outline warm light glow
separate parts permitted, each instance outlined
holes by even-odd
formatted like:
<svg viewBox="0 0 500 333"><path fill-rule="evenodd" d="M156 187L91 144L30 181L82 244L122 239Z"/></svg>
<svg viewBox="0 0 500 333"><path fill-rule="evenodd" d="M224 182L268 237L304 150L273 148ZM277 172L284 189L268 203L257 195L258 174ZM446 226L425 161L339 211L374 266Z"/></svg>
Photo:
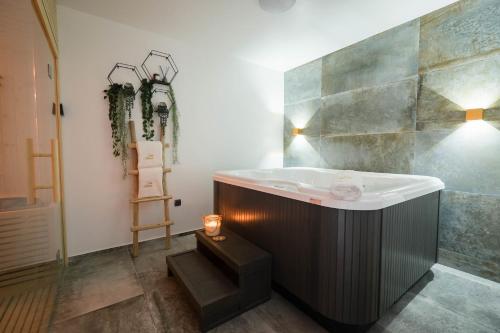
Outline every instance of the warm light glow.
<svg viewBox="0 0 500 333"><path fill-rule="evenodd" d="M303 166L310 165L319 158L320 158L318 153L308 140L307 136L301 135L295 137L287 148L285 153L289 159L297 162ZM299 162L298 161L303 161Z"/></svg>
<svg viewBox="0 0 500 333"><path fill-rule="evenodd" d="M221 215L212 214L210 215L203 216L204 227L206 235L211 237L219 235L222 219Z"/></svg>
<svg viewBox="0 0 500 333"><path fill-rule="evenodd" d="M302 128L306 127L306 126L311 119L312 115L309 115L304 112L299 112L289 116L289 119L294 127L297 128Z"/></svg>
<svg viewBox="0 0 500 333"><path fill-rule="evenodd" d="M484 109L489 108L498 100L499 96L498 91L495 87L483 86L481 84L480 88L465 90L462 95L454 97L458 104L466 110L474 108L480 108Z"/></svg>
<svg viewBox="0 0 500 333"><path fill-rule="evenodd" d="M292 131L292 135L294 136L298 136L303 134L303 129L301 128L293 128Z"/></svg>
<svg viewBox="0 0 500 333"><path fill-rule="evenodd" d="M479 120L483 120L484 110L479 108L480 109L470 109L466 110L466 121Z"/></svg>
<svg viewBox="0 0 500 333"><path fill-rule="evenodd" d="M472 121L464 123L464 124L445 139L450 141L456 140L457 147L466 148L469 146L464 143L471 143L470 149L477 149L478 144L484 147L492 146L491 147L492 150L499 141L500 143L500 131L491 125L487 122L483 120L479 120L477 121ZM457 138L460 138L466 142L459 143L457 142L462 141Z"/></svg>
<svg viewBox="0 0 500 333"><path fill-rule="evenodd" d="M475 121L466 122L436 145L433 149L444 152L457 156L466 156L469 161L473 163L480 160L473 157L481 151L494 150L500 140L500 131L483 120Z"/></svg>
<svg viewBox="0 0 500 333"><path fill-rule="evenodd" d="M477 181L481 179L485 180L489 179L493 180L496 173L494 168L499 159L495 154L498 149L500 141L500 131L489 123L485 121L480 120L461 123L451 134L447 131L433 133L432 145L422 145L418 152L420 162L418 168L419 170L426 164L434 165L432 169L428 169L427 175L440 177L447 184L454 184L458 189L473 188L477 185Z"/></svg>
<svg viewBox="0 0 500 333"><path fill-rule="evenodd" d="M242 210L237 213L231 215L229 218L233 221L240 223L247 223L257 221L263 221L265 218L265 216L254 211L252 211Z"/></svg>
<svg viewBox="0 0 500 333"><path fill-rule="evenodd" d="M423 85L434 93L446 99L463 110L478 108L487 109L492 107L500 97L500 92L498 88L498 79L489 68L488 62L482 62L477 64L475 63L464 64L459 70L451 70L437 71L425 78Z"/></svg>
<svg viewBox="0 0 500 333"><path fill-rule="evenodd" d="M312 150L312 146L311 146L303 135L298 135L293 141L291 145L292 146L296 149L305 149L306 147L310 147Z"/></svg>

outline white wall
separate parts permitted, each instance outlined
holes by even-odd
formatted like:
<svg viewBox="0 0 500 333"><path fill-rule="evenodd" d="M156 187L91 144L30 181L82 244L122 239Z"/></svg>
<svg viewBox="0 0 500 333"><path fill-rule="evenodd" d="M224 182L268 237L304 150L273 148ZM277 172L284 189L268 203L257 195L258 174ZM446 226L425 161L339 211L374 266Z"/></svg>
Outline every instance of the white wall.
<svg viewBox="0 0 500 333"><path fill-rule="evenodd" d="M172 53L180 71L174 83L180 116L181 131L179 148L181 164L175 165L169 179L170 193L182 200L182 206L171 208L171 217L174 222L173 234L201 228L200 216L212 211L212 173L219 169L282 167L283 89L283 73L272 71L241 60L214 54L213 50L199 49L153 33L140 30L60 6L59 10L61 95L65 113L63 120L63 151L65 182L66 217L69 255L71 256L130 243L131 208L128 202L132 194L132 181L130 177L122 181L120 161L112 156L110 127L107 112L107 100L103 99L103 91L107 86L106 76L115 62L123 62L140 65L150 48ZM153 203L141 213L142 223L154 223L162 220L161 204ZM165 233L163 229L142 232L141 239L160 237ZM134 111L138 130L141 126L140 113L140 99L138 94Z"/></svg>

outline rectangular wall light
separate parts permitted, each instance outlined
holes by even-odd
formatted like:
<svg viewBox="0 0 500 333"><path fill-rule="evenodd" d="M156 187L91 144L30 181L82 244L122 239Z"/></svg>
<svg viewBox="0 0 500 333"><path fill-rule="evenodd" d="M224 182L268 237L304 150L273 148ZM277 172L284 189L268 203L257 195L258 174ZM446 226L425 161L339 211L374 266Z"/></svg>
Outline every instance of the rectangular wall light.
<svg viewBox="0 0 500 333"><path fill-rule="evenodd" d="M484 109L479 108L477 109L470 109L466 110L466 121L479 120L483 120L484 114Z"/></svg>
<svg viewBox="0 0 500 333"><path fill-rule="evenodd" d="M295 136L302 135L303 133L303 129L301 128L293 128L292 131L292 135Z"/></svg>

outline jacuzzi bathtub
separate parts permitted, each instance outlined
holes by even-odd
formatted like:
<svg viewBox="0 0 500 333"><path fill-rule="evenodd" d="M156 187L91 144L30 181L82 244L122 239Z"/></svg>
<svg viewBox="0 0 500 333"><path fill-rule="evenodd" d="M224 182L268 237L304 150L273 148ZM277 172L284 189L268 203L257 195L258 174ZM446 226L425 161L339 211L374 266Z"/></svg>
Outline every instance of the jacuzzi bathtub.
<svg viewBox="0 0 500 333"><path fill-rule="evenodd" d="M321 319L323 323L340 323L352 325L365 325L375 321L430 269L437 259L437 238L439 214L439 196L444 184L437 178L421 176L360 172L355 175L361 177L365 191L357 201L336 200L330 194L329 188L336 174L345 171L310 168L286 168L284 169L224 171L214 174L214 211L223 216L223 225L273 254L273 282L276 288Z"/></svg>
<svg viewBox="0 0 500 333"><path fill-rule="evenodd" d="M444 183L436 177L408 175L349 171L348 172L362 178L365 187L362 197L355 201L345 201L332 198L329 188L333 181L335 175L347 171L341 170L310 168L282 168L278 169L219 171L214 176L214 180L259 191L332 208L352 210L374 210L381 209L437 191L444 189Z"/></svg>

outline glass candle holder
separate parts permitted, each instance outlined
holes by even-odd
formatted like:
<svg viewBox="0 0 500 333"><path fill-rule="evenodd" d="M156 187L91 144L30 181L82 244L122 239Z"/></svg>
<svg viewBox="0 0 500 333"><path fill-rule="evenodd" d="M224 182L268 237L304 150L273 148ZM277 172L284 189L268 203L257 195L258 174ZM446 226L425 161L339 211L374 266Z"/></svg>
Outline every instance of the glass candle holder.
<svg viewBox="0 0 500 333"><path fill-rule="evenodd" d="M219 235L222 219L221 215L212 214L210 215L203 216L204 227L206 235L211 237Z"/></svg>

